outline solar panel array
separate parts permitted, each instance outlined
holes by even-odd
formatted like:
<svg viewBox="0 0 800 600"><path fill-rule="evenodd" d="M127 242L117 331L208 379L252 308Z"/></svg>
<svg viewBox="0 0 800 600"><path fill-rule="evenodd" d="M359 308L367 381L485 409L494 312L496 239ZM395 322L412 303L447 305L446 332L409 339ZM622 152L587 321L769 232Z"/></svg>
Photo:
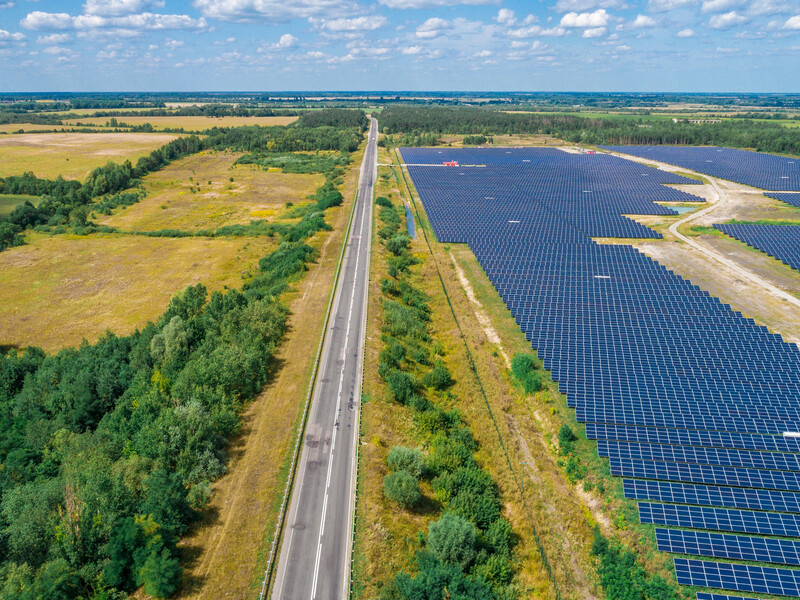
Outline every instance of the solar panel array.
<svg viewBox="0 0 800 600"><path fill-rule="evenodd" d="M719 224L713 226L726 234L781 261L796 270L800 271L800 226L784 225L749 224Z"/></svg>
<svg viewBox="0 0 800 600"><path fill-rule="evenodd" d="M698 592L696 596L696 600L760 600L754 598L735 596L724 594L717 594L701 592Z"/></svg>
<svg viewBox="0 0 800 600"><path fill-rule="evenodd" d="M598 244L591 237L657 237L657 233L626 218L624 214L664 214L664 199L685 201L689 195L662 184L695 182L608 155L569 154L555 149L497 150L403 149L403 155L439 242L467 242L501 297L592 438L597 440L600 453L610 458L612 472L624 478L625 496L640 501L641 521L667 527L712 531L757 540L759 536L800 537L800 438L781 434L800 430L800 351L630 246ZM727 564L706 570L684 569L683 581L729 590L760 591L764 571L737 570L728 588L716 584ZM700 538L684 538L669 547L686 553L700 547ZM752 552L779 552L766 542L750 541ZM788 589L780 578L769 593L785 593ZM441 162L455 160L461 166L443 167ZM740 542L742 557L748 550L747 542Z"/></svg>
<svg viewBox="0 0 800 600"><path fill-rule="evenodd" d="M680 559L676 558L674 562L678 583L685 585L699 586L730 590L771 594L796 597L800 596L800 570L796 570L729 563L720 563L707 561Z"/></svg>
<svg viewBox="0 0 800 600"><path fill-rule="evenodd" d="M766 193L764 195L770 198L776 199L791 205L795 206L800 207L800 194L796 193Z"/></svg>
<svg viewBox="0 0 800 600"><path fill-rule="evenodd" d="M672 146L659 145L653 146L603 146L605 149L674 165L712 176L767 190L782 191L800 191L800 159L790 158L769 154L729 148L708 147Z"/></svg>

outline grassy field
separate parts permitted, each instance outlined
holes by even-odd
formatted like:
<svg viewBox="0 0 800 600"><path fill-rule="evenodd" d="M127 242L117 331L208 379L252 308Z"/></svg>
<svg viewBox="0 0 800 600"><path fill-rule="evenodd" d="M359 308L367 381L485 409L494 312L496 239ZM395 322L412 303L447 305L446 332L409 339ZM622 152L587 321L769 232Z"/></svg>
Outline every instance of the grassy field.
<svg viewBox="0 0 800 600"><path fill-rule="evenodd" d="M287 202L298 204L324 182L323 175L289 174L265 170L255 165L233 165L239 154L205 152L183 158L144 178L147 195L142 201L128 208L120 209L111 216L98 216L99 223L124 230L149 231L164 229L179 229L192 231L234 224L245 224L254 219L271 219L284 210Z"/></svg>
<svg viewBox="0 0 800 600"><path fill-rule="evenodd" d="M294 116L250 117L214 117L192 116L143 116L135 117L116 117L118 122L134 126L149 123L157 130L168 128L173 129L181 128L193 131L201 131L215 127L238 127L248 125L276 126L284 126L296 121L298 117ZM75 126L79 123L86 125L97 125L102 126L109 122L110 117L98 117L96 118L83 118L64 120L65 125Z"/></svg>
<svg viewBox="0 0 800 600"><path fill-rule="evenodd" d="M0 136L0 176L17 175L30 171L41 178L54 178L61 174L68 179L84 179L91 170L110 161L123 161L128 159L135 163L137 159L178 137L172 134L132 133L54 133L52 134L25 134Z"/></svg>
<svg viewBox="0 0 800 600"><path fill-rule="evenodd" d="M119 334L129 333L162 314L174 293L189 285L204 283L210 290L241 286L241 276L253 268L274 242L258 238L239 239L155 238L109 235L85 237L27 235L27 245L0 252L0 339L3 345L25 346L36 345L50 351L77 344L84 338L94 342L107 328Z"/></svg>
<svg viewBox="0 0 800 600"><path fill-rule="evenodd" d="M0 196L0 217L10 214L18 204L28 201L37 206L41 199L39 196L4 194Z"/></svg>
<svg viewBox="0 0 800 600"><path fill-rule="evenodd" d="M31 124L33 123L7 123L3 124L0 124L0 134L15 134L21 130L24 132L49 131L56 131L66 128L61 125Z"/></svg>

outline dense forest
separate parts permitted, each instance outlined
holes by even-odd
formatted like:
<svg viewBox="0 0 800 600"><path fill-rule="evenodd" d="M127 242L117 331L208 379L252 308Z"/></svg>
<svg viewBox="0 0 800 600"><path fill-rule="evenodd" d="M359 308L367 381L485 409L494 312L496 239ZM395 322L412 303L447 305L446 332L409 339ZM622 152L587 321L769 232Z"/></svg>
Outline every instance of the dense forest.
<svg viewBox="0 0 800 600"><path fill-rule="evenodd" d="M280 296L316 256L316 251L305 242L318 231L331 228L324 219L325 210L344 201L335 184L339 168L333 169L297 222L280 229L281 244L261 260L255 273L241 289L209 294L203 285L192 286L175 296L159 320L124 338L109 332L95 344L85 343L50 356L35 347L0 354L0 600L117 600L139 587L155 598L167 598L178 588L182 571L175 544L211 499L211 483L225 471L226 440L238 430L240 410L270 378L273 355L285 332L288 310ZM65 194L80 199L114 171L108 166L78 187L68 184ZM31 191L54 191L35 177L26 176L2 182ZM119 166L123 175L141 176L140 167Z"/></svg>
<svg viewBox="0 0 800 600"><path fill-rule="evenodd" d="M737 119L699 125L669 120L645 120L636 117L588 118L570 114L509 113L483 109L455 108L421 108L399 106L386 108L381 114L380 124L383 132L430 142L433 134L459 134L488 136L506 134L547 134L573 143L592 144L649 144L714 145L742 148L751 148L759 151L800 154L800 129L785 127L776 123Z"/></svg>

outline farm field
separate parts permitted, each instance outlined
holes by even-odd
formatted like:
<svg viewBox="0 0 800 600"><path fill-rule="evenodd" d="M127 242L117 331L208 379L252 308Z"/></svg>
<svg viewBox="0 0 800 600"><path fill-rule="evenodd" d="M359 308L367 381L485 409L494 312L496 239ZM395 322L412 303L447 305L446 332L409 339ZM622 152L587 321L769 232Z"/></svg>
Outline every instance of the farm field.
<svg viewBox="0 0 800 600"><path fill-rule="evenodd" d="M21 130L24 132L49 131L59 130L65 128L65 126L59 125L25 123L24 123L5 123L0 125L0 133L5 134L15 134Z"/></svg>
<svg viewBox="0 0 800 600"><path fill-rule="evenodd" d="M133 126L149 123L157 130L168 128L173 129L181 128L194 131L200 131L217 127L237 127L249 125L274 126L284 126L296 121L298 117L294 116L242 117L215 117L193 116L127 116L115 117L118 122ZM91 118L64 119L64 125L76 126L77 124L103 126L109 121L111 117L97 117Z"/></svg>
<svg viewBox="0 0 800 600"><path fill-rule="evenodd" d="M245 224L254 219L270 219L284 211L287 202L298 204L315 191L324 181L323 175L291 174L265 170L255 165L233 165L240 154L206 152L183 158L144 178L144 184L147 195L143 200L110 216L98 216L98 223L124 230L149 231L164 229L178 229L192 231L236 224Z"/></svg>
<svg viewBox="0 0 800 600"><path fill-rule="evenodd" d="M6 346L39 346L50 352L79 344L84 337L92 343L108 329L120 335L129 333L161 315L174 294L187 286L202 283L211 290L241 286L241 276L253 268L275 242L261 238L223 239L183 238L179 239L111 235L85 237L28 235L24 246L9 249L0 253L0 338Z"/></svg>
<svg viewBox="0 0 800 600"><path fill-rule="evenodd" d="M18 175L29 171L42 178L55 178L60 175L67 179L77 179L82 180L95 168L103 165L110 161L121 162L128 159L134 164L138 158L147 154L179 136L172 134L136 133L54 133L50 134L25 134L0 136L0 177L10 175Z"/></svg>

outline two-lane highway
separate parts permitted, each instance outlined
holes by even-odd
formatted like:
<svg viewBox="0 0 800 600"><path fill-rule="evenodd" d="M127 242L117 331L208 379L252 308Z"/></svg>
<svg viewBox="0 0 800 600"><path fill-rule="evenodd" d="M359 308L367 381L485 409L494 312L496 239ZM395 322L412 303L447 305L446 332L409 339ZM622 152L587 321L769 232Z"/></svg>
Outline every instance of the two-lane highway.
<svg viewBox="0 0 800 600"><path fill-rule="evenodd" d="M331 318L326 333L295 484L283 536L272 598L276 600L344 599L348 597L356 468L364 343L365 336L373 195L373 188L377 173L377 120L371 119L368 141L361 169L355 209L332 308Z"/></svg>

